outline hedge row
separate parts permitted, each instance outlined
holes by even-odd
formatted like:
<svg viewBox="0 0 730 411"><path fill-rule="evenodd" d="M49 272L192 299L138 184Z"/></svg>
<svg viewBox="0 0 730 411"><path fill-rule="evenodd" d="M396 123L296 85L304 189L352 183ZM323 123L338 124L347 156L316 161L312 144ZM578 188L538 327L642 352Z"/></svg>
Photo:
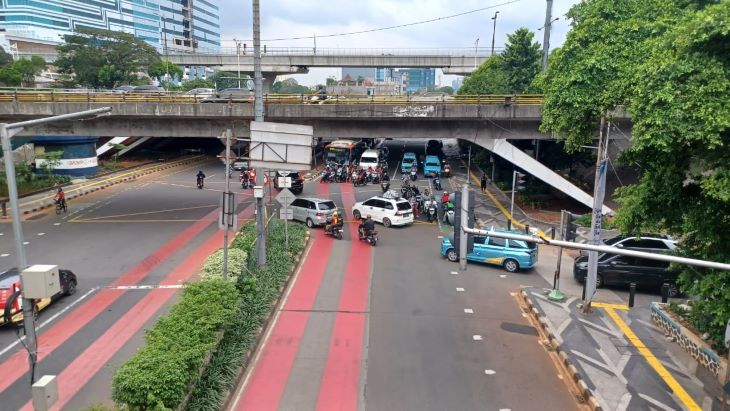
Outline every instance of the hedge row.
<svg viewBox="0 0 730 411"><path fill-rule="evenodd" d="M295 255L302 250L305 244L306 228L301 224L289 224L289 248L286 250L284 227L276 220L272 220L268 226L267 251L267 268L262 270L255 267L255 244L256 232L255 225L250 224L243 227L233 246L246 251L249 258L248 269L239 277L237 285L241 297L235 314L225 328L223 335L199 381L194 388L191 400L187 405L187 410L220 410L226 393L233 386L238 368L244 363L246 354L255 344L258 330L266 320L273 304L280 295L280 289L286 280L293 264Z"/></svg>
<svg viewBox="0 0 730 411"><path fill-rule="evenodd" d="M215 346L219 338L221 328L232 321L232 317L236 312L239 293L234 283L217 278L213 278L186 285L178 303L173 306L169 314L159 319L153 328L146 332L144 347L139 351L114 374L112 385L112 398L116 403L125 405L129 410L147 410L169 408L174 408L181 404L189 390L189 386L196 380L208 354Z"/></svg>

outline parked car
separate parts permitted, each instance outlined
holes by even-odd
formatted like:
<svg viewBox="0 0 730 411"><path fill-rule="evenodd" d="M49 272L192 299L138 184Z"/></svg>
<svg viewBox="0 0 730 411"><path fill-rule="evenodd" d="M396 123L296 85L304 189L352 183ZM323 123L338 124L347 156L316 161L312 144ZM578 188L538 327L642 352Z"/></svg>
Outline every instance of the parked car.
<svg viewBox="0 0 730 411"><path fill-rule="evenodd" d="M240 171L247 170L249 166L249 161L247 160L235 160L233 163L233 169L236 171Z"/></svg>
<svg viewBox="0 0 730 411"><path fill-rule="evenodd" d="M298 198L289 206L293 211L293 220L304 222L310 229L311 227L325 225L328 219L337 208L335 204L332 200L316 198Z"/></svg>
<svg viewBox="0 0 730 411"><path fill-rule="evenodd" d="M126 93L130 94L134 94L157 93L163 93L166 91L163 87L151 85L142 85L140 86L136 86L131 90Z"/></svg>
<svg viewBox="0 0 730 411"><path fill-rule="evenodd" d="M0 312L2 315L0 318L0 325L8 322L18 324L22 322L23 316L21 305L21 288L20 273L16 267L0 274ZM59 269L60 285L60 292L54 295L50 298L38 299L34 300L34 312L39 312L60 298L65 295L71 295L75 293L78 282L76 275L72 271L65 269Z"/></svg>
<svg viewBox="0 0 730 411"><path fill-rule="evenodd" d="M120 85L122 86L115 87L112 91L115 93L126 93L134 89L135 87L136 86L126 85Z"/></svg>
<svg viewBox="0 0 730 411"><path fill-rule="evenodd" d="M370 215L374 221L381 223L386 227L406 225L413 223L414 219L411 203L402 198L388 198L379 196L375 196L365 201L355 203L352 209L352 214L355 219L360 219Z"/></svg>
<svg viewBox="0 0 730 411"><path fill-rule="evenodd" d="M402 174L406 174L410 172L411 168L415 165L417 165L417 158L415 153L411 152L406 152L403 156L400 167Z"/></svg>
<svg viewBox="0 0 730 411"><path fill-rule="evenodd" d="M254 102L254 94L251 90L243 88L228 88L223 90L219 91L208 97L202 100L202 102L212 103L229 102L229 101L236 102Z"/></svg>
<svg viewBox="0 0 730 411"><path fill-rule="evenodd" d="M680 294L676 282L678 273L669 269L671 263L663 261L630 256L610 254L599 255L597 270L596 288L606 285L627 286L631 283L636 283L638 287L646 288L658 291L665 282L669 285L669 296L673 297ZM588 268L588 256L579 256L574 259L573 274L574 278L580 283L584 282L587 276ZM640 250L659 253L667 252L666 249L653 250L644 248Z"/></svg>
<svg viewBox="0 0 730 411"><path fill-rule="evenodd" d="M273 184L276 189L280 189L284 187L279 187L278 181L278 177L291 177L291 186L289 189L295 194L300 194L303 190L303 185L304 181L301 175L296 171L290 171L280 170L276 172L276 177L273 179Z"/></svg>
<svg viewBox="0 0 730 411"><path fill-rule="evenodd" d="M196 88L188 91L186 94L192 97L201 98L205 98L213 96L215 93L215 89L211 88Z"/></svg>
<svg viewBox="0 0 730 411"><path fill-rule="evenodd" d="M618 236L608 239L603 240L603 244L623 248L628 248L647 249L669 251L675 250L677 247L677 241L671 238L671 237L658 234L643 234L638 236ZM579 254L588 256L588 251L582 249Z"/></svg>
<svg viewBox="0 0 730 411"><path fill-rule="evenodd" d="M538 260L538 248L536 243L495 237L478 236L474 236L474 246L472 252L467 254L466 260L502 266L507 272L515 272L521 269L528 269L534 267ZM458 251L453 245L453 239L445 236L441 243L441 256L446 258L452 262L459 262L459 257ZM523 234L518 232L513 232L505 230L492 230L506 233Z"/></svg>
<svg viewBox="0 0 730 411"><path fill-rule="evenodd" d="M440 159L436 156L432 155L428 155L425 159L423 168L424 176L429 177L434 173L440 176L442 171L441 167L441 163Z"/></svg>

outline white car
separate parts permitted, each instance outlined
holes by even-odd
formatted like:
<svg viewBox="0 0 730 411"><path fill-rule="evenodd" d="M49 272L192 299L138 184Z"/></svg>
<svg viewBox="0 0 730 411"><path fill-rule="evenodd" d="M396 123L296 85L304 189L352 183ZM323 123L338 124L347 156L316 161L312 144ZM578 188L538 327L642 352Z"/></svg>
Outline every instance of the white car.
<svg viewBox="0 0 730 411"><path fill-rule="evenodd" d="M406 225L413 223L414 219L412 209L412 205L407 200L400 198L393 199L379 196L375 196L365 201L355 203L352 209L352 214L355 219L366 218L369 214L374 221L382 223L385 227Z"/></svg>

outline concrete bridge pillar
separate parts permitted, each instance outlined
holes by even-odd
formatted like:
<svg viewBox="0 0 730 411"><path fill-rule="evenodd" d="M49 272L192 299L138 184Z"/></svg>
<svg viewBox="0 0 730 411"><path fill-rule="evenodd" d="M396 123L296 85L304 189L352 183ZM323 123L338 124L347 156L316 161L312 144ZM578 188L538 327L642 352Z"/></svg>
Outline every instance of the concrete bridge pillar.
<svg viewBox="0 0 730 411"><path fill-rule="evenodd" d="M263 77L263 95L266 95L271 93L271 91L273 84L276 80L277 74L275 73L262 73Z"/></svg>

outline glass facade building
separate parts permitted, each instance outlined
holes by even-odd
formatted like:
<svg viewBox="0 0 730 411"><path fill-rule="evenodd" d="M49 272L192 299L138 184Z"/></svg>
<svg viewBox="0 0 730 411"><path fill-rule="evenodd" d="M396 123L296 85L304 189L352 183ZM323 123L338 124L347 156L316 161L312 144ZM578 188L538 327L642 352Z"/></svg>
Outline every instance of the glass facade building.
<svg viewBox="0 0 730 411"><path fill-rule="evenodd" d="M409 69L405 70L408 74L408 85L407 89L409 93L413 93L426 90L433 90L435 87L435 79L436 81L435 69L431 68L427 68L425 69Z"/></svg>
<svg viewBox="0 0 730 411"><path fill-rule="evenodd" d="M153 45L162 51L166 48L179 50L214 49L220 47L219 0L0 0L0 28L26 34L30 38L52 41L62 41L63 35L72 33L81 28L96 28L127 32Z"/></svg>

